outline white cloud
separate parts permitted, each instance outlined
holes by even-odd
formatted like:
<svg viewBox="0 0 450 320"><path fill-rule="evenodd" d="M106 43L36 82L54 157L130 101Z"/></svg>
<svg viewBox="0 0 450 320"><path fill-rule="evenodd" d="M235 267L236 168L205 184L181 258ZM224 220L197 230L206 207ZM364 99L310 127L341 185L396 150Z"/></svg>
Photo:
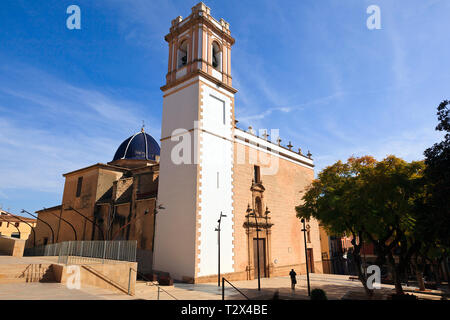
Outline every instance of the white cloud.
<svg viewBox="0 0 450 320"><path fill-rule="evenodd" d="M8 102L1 105L0 122L0 198L7 198L8 190L21 189L58 193L62 193L63 183L62 174L99 162L111 161L116 149L123 140L140 129L141 120L145 119L152 135L158 140L160 133L160 120L151 117L146 107L110 92L106 93L94 88L84 88L70 84L39 70L25 66L14 66L14 68L2 68L0 71L8 81L0 81L0 96L6 97ZM33 79L39 86L30 84L27 79Z"/></svg>

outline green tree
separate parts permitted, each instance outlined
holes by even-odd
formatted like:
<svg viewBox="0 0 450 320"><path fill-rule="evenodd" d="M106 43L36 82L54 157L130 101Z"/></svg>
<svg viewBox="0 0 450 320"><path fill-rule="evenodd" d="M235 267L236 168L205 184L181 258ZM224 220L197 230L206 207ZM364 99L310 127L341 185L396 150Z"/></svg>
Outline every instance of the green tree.
<svg viewBox="0 0 450 320"><path fill-rule="evenodd" d="M445 133L444 139L440 142L436 144L424 151L426 168L425 173L424 182L427 186L425 195L421 200L419 205L422 213L421 220L424 235L430 242L434 243L432 250L423 250L422 254L431 262L435 270L435 274L438 273L439 264L443 259L447 258L450 250L450 191L450 100L443 100L437 108L438 123L436 130ZM446 265L447 278L448 276L448 265Z"/></svg>
<svg viewBox="0 0 450 320"><path fill-rule="evenodd" d="M340 161L324 169L313 182L302 198L303 204L297 207L297 216L308 218L312 216L320 221L331 232L337 234L347 233L353 236L352 243L354 247L355 263L359 278L368 294L373 294L367 287L366 279L361 269L360 243L367 240L374 244L379 264L388 263L395 285L397 293L402 294L401 275L408 266L411 257L417 249L418 243L413 236L415 223L415 209L414 202L420 193L422 186L419 182L424 168L423 162L407 162L394 156L390 156L380 162L369 156L358 158L351 157L345 164Z"/></svg>
<svg viewBox="0 0 450 320"><path fill-rule="evenodd" d="M363 238L362 234L366 211L363 199L359 196L361 186L363 183L360 178L360 172L362 167L373 167L376 161L373 157L363 157L361 158L351 158L345 163L339 161L328 167L318 174L318 178L314 180L302 198L303 204L296 207L298 218L308 218L314 217L319 220L329 234L341 235L345 234L352 235L352 243L354 247L353 260L361 282L368 295L372 295L374 292L367 287L367 279L361 268L361 241L356 241Z"/></svg>

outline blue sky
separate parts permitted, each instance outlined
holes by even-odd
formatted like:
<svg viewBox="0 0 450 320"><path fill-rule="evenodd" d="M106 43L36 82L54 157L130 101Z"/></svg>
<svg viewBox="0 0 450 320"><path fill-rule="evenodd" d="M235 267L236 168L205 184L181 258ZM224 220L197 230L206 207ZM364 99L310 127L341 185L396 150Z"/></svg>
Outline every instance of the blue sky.
<svg viewBox="0 0 450 320"><path fill-rule="evenodd" d="M234 1L205 1L216 19L224 18L229 23L236 42L232 50L232 73L234 87L239 90L236 96L236 114L240 127L279 129L283 145L291 141L295 148L311 151L316 164L316 172L340 159L368 154L380 159L391 153L408 160L422 159L424 150L443 137L435 131L437 104L450 95L450 18L450 0L372 0ZM186 17L198 1L140 0L127 1L57 0L27 1L0 1L0 206L17 213L23 208L33 211L61 203L64 180L62 174L94 163L111 161L119 143L140 129L143 119L149 133L159 140L162 109L162 93L159 89L164 83L167 66L168 49L163 38L168 32L171 20L179 15ZM66 29L66 7L76 3L81 9L81 30ZM370 30L366 27L367 7L374 4L381 8L381 30Z"/></svg>

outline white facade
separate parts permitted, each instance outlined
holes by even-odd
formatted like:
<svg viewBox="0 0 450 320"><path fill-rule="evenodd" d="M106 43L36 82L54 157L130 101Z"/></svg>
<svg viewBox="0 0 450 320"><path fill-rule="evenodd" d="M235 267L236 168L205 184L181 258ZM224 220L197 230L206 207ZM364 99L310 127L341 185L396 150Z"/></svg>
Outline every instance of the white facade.
<svg viewBox="0 0 450 320"><path fill-rule="evenodd" d="M232 136L232 101L229 97L206 85L202 84L201 116L200 131L201 142L200 147L201 154L199 159L200 167L200 209L199 214L200 222L199 267L199 272L197 276L204 276L217 274L217 261L218 257L217 234L215 229L218 225L217 221L221 212L228 217L222 218L221 231L221 273L233 272L233 234L232 215L233 211L232 192L233 187L232 182L233 151Z"/></svg>
<svg viewBox="0 0 450 320"><path fill-rule="evenodd" d="M165 209L160 211L156 217L153 265L155 271L169 272L172 278L178 280L188 280L217 274L218 251L217 236L218 220L221 212L228 217L222 218L221 233L221 273L233 272L233 183L232 179L233 167L233 138L234 120L233 107L235 90L231 86L231 78L229 74L229 49L234 42L229 33L229 26L224 21L218 22L209 15L209 9L202 2L192 8L192 15L184 20L180 16L173 20L170 32L165 38L169 45L169 63L166 86L161 87L164 93L158 197L158 201ZM178 52L180 47L187 50L188 54L180 66Z"/></svg>
<svg viewBox="0 0 450 320"><path fill-rule="evenodd" d="M199 86L197 81L183 89L164 98L163 107L161 151L160 160L160 171L158 191L158 201L165 209L159 211L156 217L154 257L153 270L169 272L174 279L182 280L183 276L194 276L195 270L196 216L197 166L193 162L179 165L175 164L172 159L172 150L180 142L175 139L180 137L172 137L172 133L177 129L182 128L188 130L193 129L194 123L198 118L198 96Z"/></svg>

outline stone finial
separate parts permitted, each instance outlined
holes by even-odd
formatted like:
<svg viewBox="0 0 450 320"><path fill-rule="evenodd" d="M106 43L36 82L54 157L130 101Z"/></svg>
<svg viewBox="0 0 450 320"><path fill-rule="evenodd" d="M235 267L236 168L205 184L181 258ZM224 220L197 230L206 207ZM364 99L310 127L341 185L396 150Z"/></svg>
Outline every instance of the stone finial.
<svg viewBox="0 0 450 320"><path fill-rule="evenodd" d="M201 2L199 3L193 7L192 8L192 13L197 13L204 12L208 15L210 15L210 8L206 6L203 2Z"/></svg>
<svg viewBox="0 0 450 320"><path fill-rule="evenodd" d="M301 148L298 148L298 154L302 155L302 153Z"/></svg>
<svg viewBox="0 0 450 320"><path fill-rule="evenodd" d="M311 154L309 150L308 149L307 157L311 159L312 154Z"/></svg>
<svg viewBox="0 0 450 320"><path fill-rule="evenodd" d="M254 134L254 132L252 126L249 126L248 129L248 133L253 134Z"/></svg>
<svg viewBox="0 0 450 320"><path fill-rule="evenodd" d="M269 135L268 133L267 135L267 131L266 129L262 135L262 136L266 141L268 139Z"/></svg>
<svg viewBox="0 0 450 320"><path fill-rule="evenodd" d="M280 147L282 139L279 137L277 139L277 143Z"/></svg>
<svg viewBox="0 0 450 320"><path fill-rule="evenodd" d="M180 16L176 17L176 18L172 20L172 26L174 26L178 24L183 20L182 16Z"/></svg>
<svg viewBox="0 0 450 320"><path fill-rule="evenodd" d="M235 128L236 127L238 122L239 122L236 118L234 121Z"/></svg>
<svg viewBox="0 0 450 320"><path fill-rule="evenodd" d="M229 29L229 23L227 22L222 18L221 17L220 22L221 26L227 30Z"/></svg>
<svg viewBox="0 0 450 320"><path fill-rule="evenodd" d="M291 141L288 142L290 143L286 146L290 149L288 150L292 150L293 144L292 146Z"/></svg>

